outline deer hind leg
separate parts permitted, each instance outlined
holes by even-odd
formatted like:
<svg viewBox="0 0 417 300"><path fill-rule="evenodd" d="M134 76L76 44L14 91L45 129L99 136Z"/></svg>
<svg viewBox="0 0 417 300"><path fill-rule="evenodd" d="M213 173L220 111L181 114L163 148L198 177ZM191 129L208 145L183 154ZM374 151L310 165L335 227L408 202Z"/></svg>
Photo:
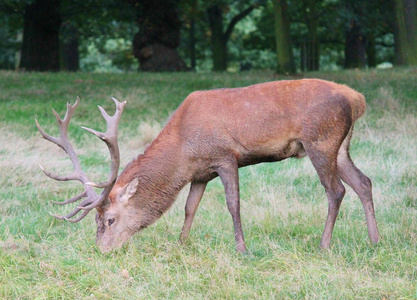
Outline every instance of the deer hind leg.
<svg viewBox="0 0 417 300"><path fill-rule="evenodd" d="M321 183L324 187L328 198L328 213L323 233L320 244L320 247L325 249L329 248L333 230L341 203L345 193L345 189L338 175L337 168L337 152L339 147L332 145L332 141L323 141L325 142L305 143L304 144L305 149L312 162L312 163L318 174Z"/></svg>
<svg viewBox="0 0 417 300"><path fill-rule="evenodd" d="M217 172L224 186L225 190L227 206L229 211L232 216L234 227L236 246L236 252L246 252L246 246L244 240L241 222L240 211L239 179L238 174L238 162L234 159L230 159L222 164L217 170Z"/></svg>
<svg viewBox="0 0 417 300"><path fill-rule="evenodd" d="M371 180L360 171L354 164L351 159L348 151L353 127L352 127L339 150L337 159L338 169L338 173L341 179L349 185L354 190L361 200L364 208L367 223L368 233L371 242L376 243L379 241L379 234L375 217L375 215L372 194L372 185Z"/></svg>
<svg viewBox="0 0 417 300"><path fill-rule="evenodd" d="M191 184L189 193L187 199L185 209L185 219L184 223L180 237L180 241L185 241L188 237L189 232L196 212L206 187L207 183L205 182L193 182Z"/></svg>

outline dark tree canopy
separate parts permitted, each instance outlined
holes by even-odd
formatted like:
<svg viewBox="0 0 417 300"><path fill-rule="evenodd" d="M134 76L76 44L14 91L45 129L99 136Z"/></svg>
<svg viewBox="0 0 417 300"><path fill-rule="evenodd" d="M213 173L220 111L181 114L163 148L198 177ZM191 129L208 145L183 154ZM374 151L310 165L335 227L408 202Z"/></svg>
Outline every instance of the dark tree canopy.
<svg viewBox="0 0 417 300"><path fill-rule="evenodd" d="M127 71L138 68L137 59L140 71L182 71L191 69L236 70L254 67L275 69L281 73L292 73L296 71L313 71L322 68L354 68L373 67L387 61L400 65L417 65L417 0L370 0L366 1L344 0L302 0L298 1L282 0L123 0L1 0L0 5L0 68L17 68L36 71L80 70L104 70L93 67L103 63L105 69L110 64L118 67L105 70ZM104 55L110 59L96 58Z"/></svg>

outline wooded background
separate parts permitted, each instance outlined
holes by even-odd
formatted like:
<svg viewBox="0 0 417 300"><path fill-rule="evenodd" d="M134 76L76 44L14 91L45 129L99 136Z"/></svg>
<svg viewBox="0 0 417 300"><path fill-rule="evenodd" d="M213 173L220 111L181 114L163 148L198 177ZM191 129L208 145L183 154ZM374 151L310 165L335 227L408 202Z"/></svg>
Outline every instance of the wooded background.
<svg viewBox="0 0 417 300"><path fill-rule="evenodd" d="M147 71L226 70L273 69L282 74L319 70L417 64L417 0L244 0L238 1L222 0L0 0L0 69L15 69L31 71L113 71L123 72L136 70Z"/></svg>

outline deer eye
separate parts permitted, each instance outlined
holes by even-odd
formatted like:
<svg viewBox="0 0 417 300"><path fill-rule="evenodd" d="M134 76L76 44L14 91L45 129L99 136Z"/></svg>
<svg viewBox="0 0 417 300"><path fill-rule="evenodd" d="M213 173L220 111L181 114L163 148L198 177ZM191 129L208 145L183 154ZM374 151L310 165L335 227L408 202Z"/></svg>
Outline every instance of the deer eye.
<svg viewBox="0 0 417 300"><path fill-rule="evenodd" d="M108 219L108 225L110 226L115 222L115 218L112 218Z"/></svg>

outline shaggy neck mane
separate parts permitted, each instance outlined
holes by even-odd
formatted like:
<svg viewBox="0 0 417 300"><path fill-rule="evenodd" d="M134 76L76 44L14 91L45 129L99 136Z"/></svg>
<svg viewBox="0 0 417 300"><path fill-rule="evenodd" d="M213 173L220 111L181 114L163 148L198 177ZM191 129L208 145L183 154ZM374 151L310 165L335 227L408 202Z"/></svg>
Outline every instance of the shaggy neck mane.
<svg viewBox="0 0 417 300"><path fill-rule="evenodd" d="M144 154L140 155L128 164L121 174L118 180L120 185L125 185L134 178L138 178L138 185L133 206L137 208L143 215L141 227L145 227L151 224L155 221L165 212L169 209L176 199L179 192L190 180L185 175L183 167L180 163L181 159L179 158L181 150L176 149L173 143L159 143L156 139L148 148Z"/></svg>

